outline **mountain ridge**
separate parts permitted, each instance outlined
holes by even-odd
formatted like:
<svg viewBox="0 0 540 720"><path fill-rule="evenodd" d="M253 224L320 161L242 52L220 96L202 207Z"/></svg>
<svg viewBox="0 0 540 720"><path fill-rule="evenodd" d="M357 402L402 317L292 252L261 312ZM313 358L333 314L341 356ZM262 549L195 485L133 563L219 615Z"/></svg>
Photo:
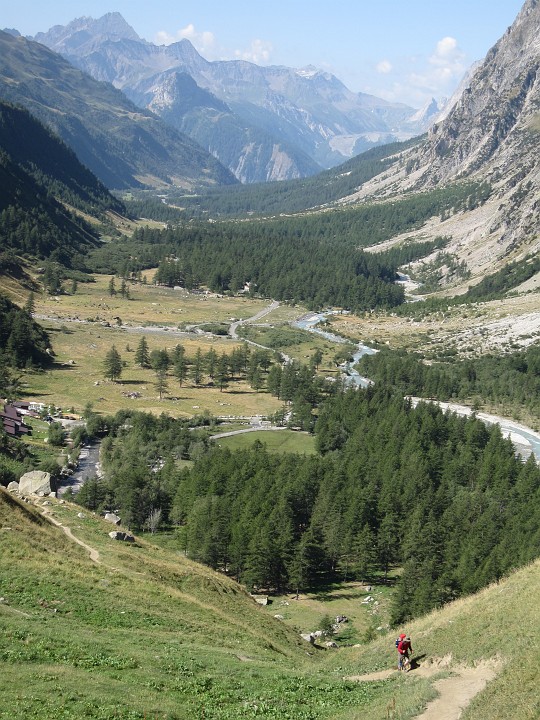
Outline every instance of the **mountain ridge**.
<svg viewBox="0 0 540 720"><path fill-rule="evenodd" d="M149 106L172 70L189 74L201 89L209 92L229 107L230 113L217 118L212 111L199 105L194 118L182 99L169 95L167 118L216 156L244 182L251 182L306 177L325 167L335 166L361 151L383 142L407 139L426 130L426 119L414 120L415 110L403 104L393 103L362 93L353 93L335 76L311 66L296 69L283 66L262 67L243 60L206 61L187 39L165 46L158 46L141 39L134 39L132 28L119 16L106 15L98 20L79 18L61 29L37 34L35 38L66 57L79 68L99 79L111 82L141 106ZM231 141L244 154L233 161L226 145ZM280 158L273 162L268 156Z"/></svg>
<svg viewBox="0 0 540 720"><path fill-rule="evenodd" d="M537 150L540 142L540 8L537 0L526 0L514 23L488 53L484 61L467 80L462 94L430 129L424 142L400 155L385 171L342 199L345 204L392 198L406 194L424 192L437 187L469 181L487 183L491 186L490 198L480 206L450 217L433 218L422 230L422 237L447 236L451 239L446 251L471 272L473 284L511 260L524 258L540 249L540 221L537 210L540 202L540 176ZM457 284L443 269L440 284ZM432 256L424 262L437 263L437 256ZM398 243L406 238L396 237L393 243Z"/></svg>
<svg viewBox="0 0 540 720"><path fill-rule="evenodd" d="M43 45L25 38L0 32L0 97L8 101L23 105L61 137L63 141L75 151L81 161L109 188L178 185L191 188L203 183L235 183L233 176L211 156L190 139L171 128L149 111L138 108L110 84L99 82L74 67L61 56Z"/></svg>

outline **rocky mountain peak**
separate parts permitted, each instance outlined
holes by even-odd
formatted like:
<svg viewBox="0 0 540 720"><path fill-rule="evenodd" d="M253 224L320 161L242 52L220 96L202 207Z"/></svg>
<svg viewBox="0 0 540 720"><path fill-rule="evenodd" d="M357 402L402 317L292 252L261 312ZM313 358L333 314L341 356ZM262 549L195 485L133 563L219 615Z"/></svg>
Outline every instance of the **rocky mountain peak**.
<svg viewBox="0 0 540 720"><path fill-rule="evenodd" d="M479 204L446 217L435 217L423 229L422 238L444 236L450 239L445 251L478 278L491 273L511 258L522 259L540 251L540 166L538 161L540 141L540 0L527 0L513 24L487 54L472 76L466 80L462 94L449 109L445 117L432 126L425 141L404 154L386 171L347 198L352 201L385 194L389 196L440 188L456 183L471 182L488 189L490 195Z"/></svg>
<svg viewBox="0 0 540 720"><path fill-rule="evenodd" d="M80 51L90 42L95 42L97 38L102 42L108 40L112 41L129 40L144 42L118 11L106 14L98 19L86 16L75 19L66 26L57 25L45 32L38 33L33 39L47 46L54 51L65 54L75 50Z"/></svg>

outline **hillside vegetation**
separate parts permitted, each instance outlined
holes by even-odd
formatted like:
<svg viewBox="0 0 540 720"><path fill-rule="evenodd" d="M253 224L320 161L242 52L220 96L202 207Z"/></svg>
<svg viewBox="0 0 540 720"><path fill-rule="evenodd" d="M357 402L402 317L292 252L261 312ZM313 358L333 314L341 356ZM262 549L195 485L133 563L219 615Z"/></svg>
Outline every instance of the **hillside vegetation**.
<svg viewBox="0 0 540 720"><path fill-rule="evenodd" d="M1 575L2 587L0 646L2 703L0 719L59 718L134 719L233 718L367 719L381 718L396 698L401 719L416 718L435 693L432 682L454 671L491 661L497 676L463 713L463 720L520 720L538 717L537 683L540 658L535 628L536 598L540 589L540 566L536 562L474 596L453 603L408 625L420 670L404 675L390 672L394 662L393 636L386 634L365 646L309 653L296 632L255 604L237 584L180 556L138 538L133 546L109 540L110 525L89 513L79 518L77 507L55 501L43 508L55 522L71 527L75 537L99 552L98 562L89 560L89 548L81 547L35 509L0 490ZM362 683L342 678L387 669L381 678Z"/></svg>
<svg viewBox="0 0 540 720"><path fill-rule="evenodd" d="M56 502L46 508L56 521L71 526L77 538L99 551L99 562L90 561L88 551L78 546L35 509L21 504L4 491L0 492L2 602L0 606L2 625L0 644L2 703L0 718L14 720L32 718L155 718L288 718L293 707L296 719L332 718L344 708L363 704L378 691L348 686L317 671L317 660L299 634L266 614L237 584L180 556L141 540L130 546L112 541L107 534L112 526L90 514L78 518L76 506Z"/></svg>
<svg viewBox="0 0 540 720"><path fill-rule="evenodd" d="M0 47L2 59L0 67L0 97L10 102L22 105L57 134L77 155L80 161L88 168L109 188L148 187L164 186L174 183L183 187L216 182L225 184L236 182L232 174L208 153L186 136L170 127L149 111L139 109L111 84L95 80L41 44L0 31Z"/></svg>

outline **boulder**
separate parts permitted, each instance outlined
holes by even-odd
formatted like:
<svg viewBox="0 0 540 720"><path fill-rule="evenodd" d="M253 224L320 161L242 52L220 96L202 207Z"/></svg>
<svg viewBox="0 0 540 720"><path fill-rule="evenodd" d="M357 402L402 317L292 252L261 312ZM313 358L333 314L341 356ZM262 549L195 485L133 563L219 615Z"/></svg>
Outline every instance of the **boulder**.
<svg viewBox="0 0 540 720"><path fill-rule="evenodd" d="M120 517L115 514L116 513L106 513L104 517L105 520L116 525L119 525L121 521Z"/></svg>
<svg viewBox="0 0 540 720"><path fill-rule="evenodd" d="M113 531L109 533L109 537L112 539L127 542L135 542L134 536L122 531Z"/></svg>
<svg viewBox="0 0 540 720"><path fill-rule="evenodd" d="M24 474L19 481L19 492L22 494L29 494L45 496L50 494L54 490L51 486L51 476L49 473L41 471L32 471Z"/></svg>
<svg viewBox="0 0 540 720"><path fill-rule="evenodd" d="M19 483L15 482L16 481L12 481L8 484L7 489L10 492L18 492L19 490Z"/></svg>
<svg viewBox="0 0 540 720"><path fill-rule="evenodd" d="M329 641L324 644L326 648L336 648L339 646L333 641Z"/></svg>
<svg viewBox="0 0 540 720"><path fill-rule="evenodd" d="M311 644L314 644L315 640L313 633L302 633L301 636L302 639Z"/></svg>

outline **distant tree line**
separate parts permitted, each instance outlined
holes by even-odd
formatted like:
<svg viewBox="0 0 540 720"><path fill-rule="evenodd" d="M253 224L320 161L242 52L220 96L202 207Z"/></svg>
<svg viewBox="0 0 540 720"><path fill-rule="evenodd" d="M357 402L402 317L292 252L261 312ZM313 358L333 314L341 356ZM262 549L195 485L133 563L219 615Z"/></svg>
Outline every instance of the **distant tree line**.
<svg viewBox="0 0 540 720"><path fill-rule="evenodd" d="M336 168L319 173L311 177L287 181L280 181L204 189L195 196L168 192L168 202L184 208L183 215L189 217L203 218L208 217L237 217L286 212L297 212L334 202L353 193L358 187L386 169L399 153L420 142L420 137L401 143L392 143L372 149L355 157Z"/></svg>
<svg viewBox="0 0 540 720"><path fill-rule="evenodd" d="M195 196L168 193L168 203L184 208L184 217L197 219L278 215L282 213L297 213L318 207L331 208L342 199L355 193L364 183L383 172L398 159L405 166L406 162L403 153L411 147L421 142L421 138L415 138L409 141L390 144L373 148L336 167L307 178L269 183L261 183L204 190ZM462 182L440 194L420 193L417 197L438 197L436 213L446 217L460 209L471 209L484 202L492 192L488 182L476 183Z"/></svg>

